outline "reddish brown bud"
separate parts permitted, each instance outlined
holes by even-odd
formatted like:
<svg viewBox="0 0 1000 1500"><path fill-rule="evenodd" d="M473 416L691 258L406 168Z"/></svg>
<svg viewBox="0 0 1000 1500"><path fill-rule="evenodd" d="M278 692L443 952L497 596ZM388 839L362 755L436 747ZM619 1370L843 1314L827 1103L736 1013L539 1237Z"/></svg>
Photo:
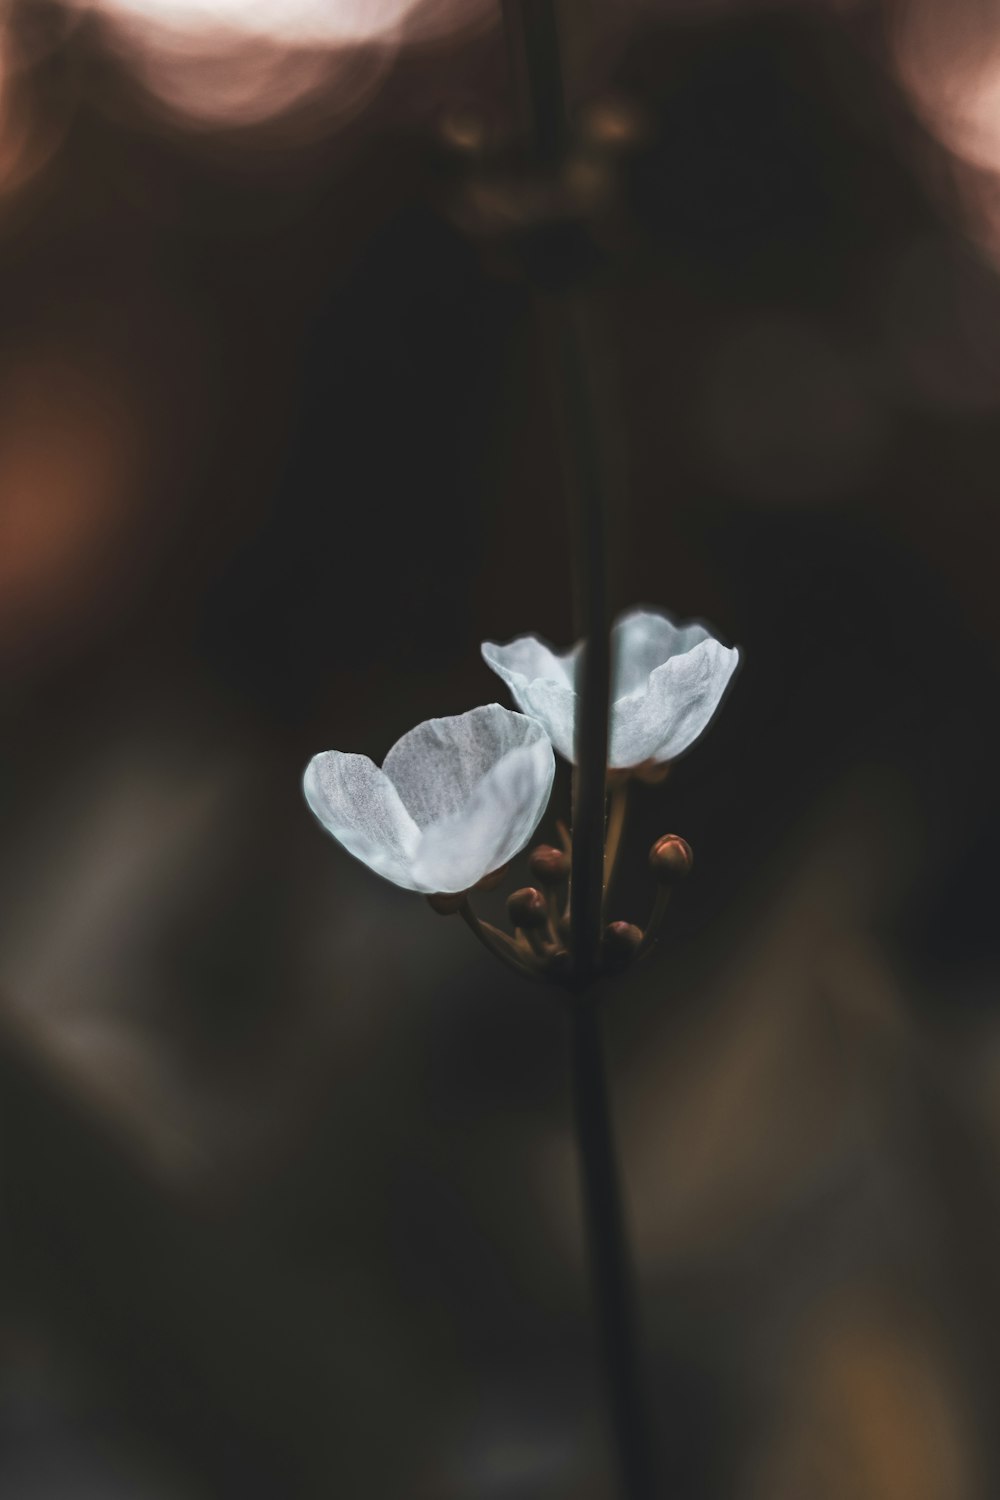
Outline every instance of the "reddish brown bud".
<svg viewBox="0 0 1000 1500"><path fill-rule="evenodd" d="M540 845L531 852L528 863L530 871L542 885L557 885L569 877L571 863L569 855L563 850L549 845Z"/></svg>
<svg viewBox="0 0 1000 1500"><path fill-rule="evenodd" d="M509 868L509 863L508 863L482 877L477 883L476 890L488 891L494 889L501 883L506 875Z"/></svg>
<svg viewBox="0 0 1000 1500"><path fill-rule="evenodd" d="M650 870L661 884L672 884L686 878L690 873L693 866L693 855L690 845L680 836L672 834L660 838L652 847L649 857Z"/></svg>
<svg viewBox="0 0 1000 1500"><path fill-rule="evenodd" d="M611 922L605 929L603 945L606 958L616 964L627 963L635 956L643 940L643 933L636 925L623 921Z"/></svg>
<svg viewBox="0 0 1000 1500"><path fill-rule="evenodd" d="M428 895L426 899L433 911L440 915L450 915L455 914L460 910L466 899L466 893L438 893Z"/></svg>
<svg viewBox="0 0 1000 1500"><path fill-rule="evenodd" d="M508 898L507 907L510 918L514 926L527 930L541 927L546 924L548 915L547 902L542 892L534 888L528 887L517 890Z"/></svg>

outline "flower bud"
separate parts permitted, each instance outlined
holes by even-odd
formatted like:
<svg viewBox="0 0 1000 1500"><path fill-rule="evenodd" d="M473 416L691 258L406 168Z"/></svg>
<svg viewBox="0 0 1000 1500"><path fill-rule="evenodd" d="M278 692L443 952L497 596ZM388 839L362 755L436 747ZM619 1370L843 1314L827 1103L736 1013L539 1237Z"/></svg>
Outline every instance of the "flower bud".
<svg viewBox="0 0 1000 1500"><path fill-rule="evenodd" d="M466 899L466 892L458 893L443 893L429 894L426 899L433 911L440 915L450 915L455 914L460 910Z"/></svg>
<svg viewBox="0 0 1000 1500"><path fill-rule="evenodd" d="M652 873L659 882L666 885L676 883L689 875L693 866L693 854L690 846L681 836L670 834L659 839L652 847L649 857L649 863Z"/></svg>
<svg viewBox="0 0 1000 1500"><path fill-rule="evenodd" d="M571 863L569 855L562 849L544 844L534 848L529 857L529 869L541 885L557 885L569 877Z"/></svg>
<svg viewBox="0 0 1000 1500"><path fill-rule="evenodd" d="M617 965L628 963L636 954L643 941L643 934L640 928L633 924L623 921L614 921L605 928L603 943L604 954L608 960Z"/></svg>
<svg viewBox="0 0 1000 1500"><path fill-rule="evenodd" d="M477 882L476 890L491 891L501 884L507 873L509 866L509 862L485 875Z"/></svg>
<svg viewBox="0 0 1000 1500"><path fill-rule="evenodd" d="M534 888L528 887L514 892L508 899L507 904L508 913L514 926L527 930L540 928L546 925L548 917L547 903L542 892Z"/></svg>

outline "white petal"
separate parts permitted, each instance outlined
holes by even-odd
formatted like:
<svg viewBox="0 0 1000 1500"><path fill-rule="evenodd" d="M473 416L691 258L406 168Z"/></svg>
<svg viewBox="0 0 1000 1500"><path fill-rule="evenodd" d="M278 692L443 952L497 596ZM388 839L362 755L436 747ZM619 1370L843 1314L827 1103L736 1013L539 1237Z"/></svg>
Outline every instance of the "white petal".
<svg viewBox="0 0 1000 1500"><path fill-rule="evenodd" d="M405 808L421 830L461 812L481 780L511 751L538 739L537 728L521 715L493 703L459 715L427 720L403 736L391 749L383 762L383 770L395 787Z"/></svg>
<svg viewBox="0 0 1000 1500"><path fill-rule="evenodd" d="M425 890L445 893L463 891L508 861L526 845L542 817L550 795L555 765L552 748L540 725L519 715L508 715L521 724L522 745L508 752L485 773L461 808L424 829L413 865L413 874Z"/></svg>
<svg viewBox="0 0 1000 1500"><path fill-rule="evenodd" d="M580 644L561 656L535 637L525 636L504 645L483 642L481 649L484 660L506 683L519 707L542 724L555 749L567 759L573 759L575 703L575 677Z"/></svg>
<svg viewBox="0 0 1000 1500"><path fill-rule="evenodd" d="M619 617L612 629L613 670L609 764L615 768L627 768L648 761L673 759L694 743L716 711L739 660L739 651L722 646L702 624L677 624L666 614L638 609ZM520 709L541 721L558 752L574 760L575 676L581 645L561 656L535 637L521 637L505 646L484 643L482 656L508 685Z"/></svg>
<svg viewBox="0 0 1000 1500"><path fill-rule="evenodd" d="M412 859L419 841L419 831L388 777L366 756L330 751L313 757L304 773L303 788L307 802L318 820L345 848L379 874L405 888L415 890L427 889L416 883L411 872Z"/></svg>
<svg viewBox="0 0 1000 1500"><path fill-rule="evenodd" d="M692 745L707 726L720 703L739 660L739 650L726 647L707 635L683 654L672 656L650 674L647 685L616 701L612 706L610 764L616 768L635 766L648 760L663 761L675 758Z"/></svg>
<svg viewBox="0 0 1000 1500"><path fill-rule="evenodd" d="M617 618L612 629L613 699L618 700L646 686L651 673L675 655L686 653L701 642L710 639L710 632L702 625L695 623L679 626L667 615L637 608Z"/></svg>

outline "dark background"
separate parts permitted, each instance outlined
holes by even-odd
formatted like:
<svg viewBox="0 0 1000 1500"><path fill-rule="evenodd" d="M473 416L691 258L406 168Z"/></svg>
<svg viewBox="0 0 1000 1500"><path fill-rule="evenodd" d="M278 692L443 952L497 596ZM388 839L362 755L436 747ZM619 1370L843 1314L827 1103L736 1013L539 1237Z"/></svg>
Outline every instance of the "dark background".
<svg viewBox="0 0 1000 1500"><path fill-rule="evenodd" d="M527 282L518 246L479 243L454 223L484 159L449 146L474 110L500 135L508 96L503 38L489 8L419 8L396 35L329 49L213 33L160 56L104 14L19 0L3 20L0 205L0 1486L4 1500L356 1497L360 1500L593 1500L613 1494L580 1243L563 1018L558 1003L495 966L466 931L352 862L308 817L299 780L310 754L331 746L381 756L413 723L503 696L477 647L530 629L566 646L572 629L565 509ZM594 223L594 272L626 470L613 518L614 599L701 617L744 650L744 668L716 724L663 786L636 794L615 915L645 920L644 850L666 830L687 836L698 860L657 956L618 983L608 1011L614 1087L664 1472L670 1500L986 1500L1000 1492L997 943L1000 337L989 129L964 129L970 56L992 77L989 8L974 5L600 6L572 8L570 83L578 116L613 97L634 138L604 163L616 190ZM543 835L568 804L562 772Z"/></svg>

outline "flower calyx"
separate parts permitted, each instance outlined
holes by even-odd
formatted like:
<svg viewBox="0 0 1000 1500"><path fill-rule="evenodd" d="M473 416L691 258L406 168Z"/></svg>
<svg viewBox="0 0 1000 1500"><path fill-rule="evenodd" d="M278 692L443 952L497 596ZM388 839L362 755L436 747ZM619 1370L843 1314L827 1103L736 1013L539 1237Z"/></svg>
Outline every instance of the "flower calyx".
<svg viewBox="0 0 1000 1500"><path fill-rule="evenodd" d="M435 913L442 916L446 916L458 914L467 898L467 893L440 893L428 894L426 898L428 904Z"/></svg>

